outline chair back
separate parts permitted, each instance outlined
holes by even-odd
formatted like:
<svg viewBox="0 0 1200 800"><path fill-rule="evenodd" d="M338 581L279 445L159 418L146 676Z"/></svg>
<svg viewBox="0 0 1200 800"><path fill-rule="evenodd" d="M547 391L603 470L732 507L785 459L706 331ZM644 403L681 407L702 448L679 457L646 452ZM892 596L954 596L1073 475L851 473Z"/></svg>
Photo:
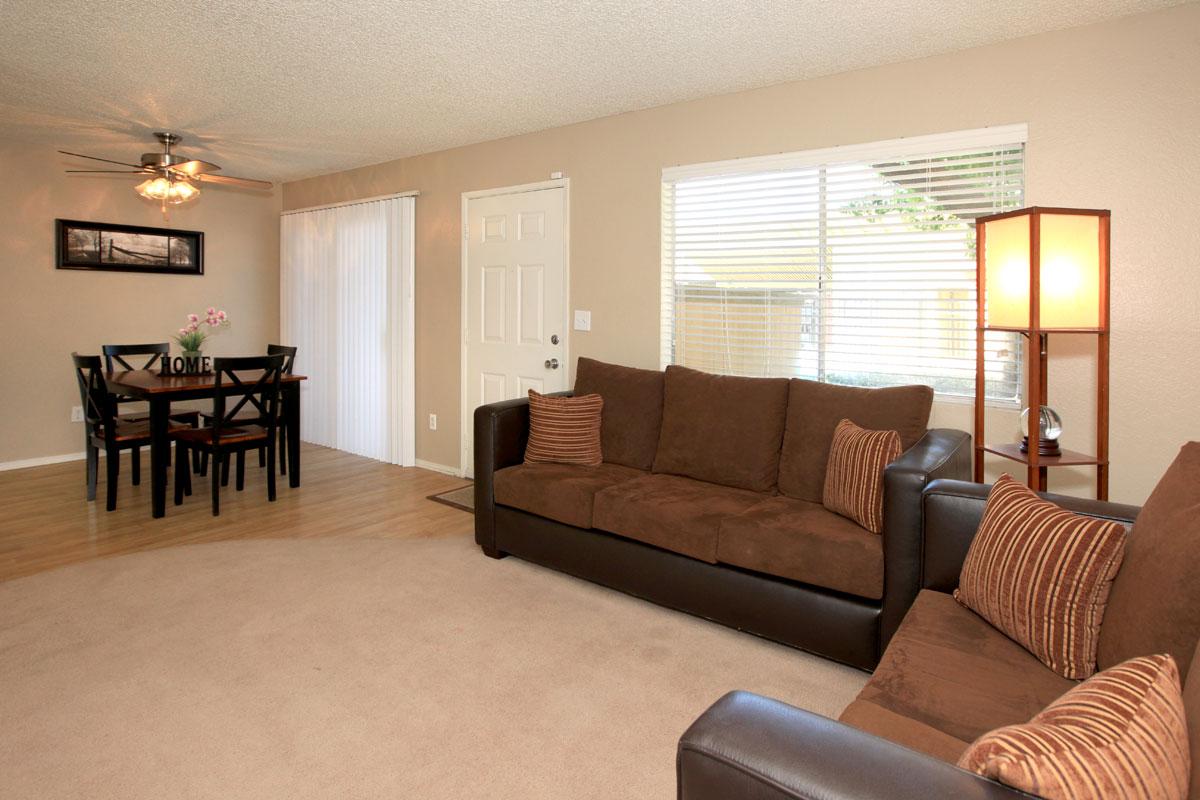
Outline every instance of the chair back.
<svg viewBox="0 0 1200 800"><path fill-rule="evenodd" d="M148 343L150 344L108 345L102 346L106 370L110 372L114 371L114 361L122 370L149 370L162 363L169 356L169 343ZM149 356L147 360L132 364L125 358L127 356Z"/></svg>
<svg viewBox="0 0 1200 800"><path fill-rule="evenodd" d="M108 390L101 364L101 356L90 356L71 353L78 384L88 436L95 435L98 429L104 430L106 434L114 430L115 410L115 400Z"/></svg>
<svg viewBox="0 0 1200 800"><path fill-rule="evenodd" d="M252 405L272 440L276 431L281 376L286 357L280 353L274 355L242 357L216 357L213 362L215 385L212 427L213 441L219 441L222 429L226 427L235 427L239 424L235 419L245 406ZM236 373L259 373L253 379L247 380ZM234 397L239 397L236 403L231 402Z"/></svg>
<svg viewBox="0 0 1200 800"><path fill-rule="evenodd" d="M267 351L268 355L285 355L285 361L282 370L282 374L290 376L293 372L295 358L297 351L297 347L274 344L267 344Z"/></svg>

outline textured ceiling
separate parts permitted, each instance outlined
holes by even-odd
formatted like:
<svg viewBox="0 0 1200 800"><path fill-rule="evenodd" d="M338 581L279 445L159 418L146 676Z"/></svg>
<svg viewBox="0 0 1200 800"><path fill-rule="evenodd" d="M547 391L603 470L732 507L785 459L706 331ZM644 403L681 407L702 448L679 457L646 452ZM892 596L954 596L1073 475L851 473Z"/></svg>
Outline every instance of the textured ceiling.
<svg viewBox="0 0 1200 800"><path fill-rule="evenodd" d="M1177 4L1174 0L1015 0L985 4L977 0L684 0L652 3L633 0L210 0L143 2L131 0L0 0L0 137L30 140L125 160L154 148L149 132L167 128L185 134L184 152L222 164L227 174L278 180L328 172L667 103L926 56Z"/></svg>

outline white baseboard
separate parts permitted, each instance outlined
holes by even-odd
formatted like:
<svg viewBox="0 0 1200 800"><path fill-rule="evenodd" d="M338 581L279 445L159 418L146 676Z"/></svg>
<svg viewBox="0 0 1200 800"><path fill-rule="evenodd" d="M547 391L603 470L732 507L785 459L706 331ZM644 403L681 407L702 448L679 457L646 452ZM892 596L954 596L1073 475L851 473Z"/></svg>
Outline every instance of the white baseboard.
<svg viewBox="0 0 1200 800"><path fill-rule="evenodd" d="M461 477L461 471L456 467L452 467L420 459L415 460L415 466L440 473L456 477Z"/></svg>
<svg viewBox="0 0 1200 800"><path fill-rule="evenodd" d="M83 452L65 454L18 460L0 462L0 471L14 470L80 460L86 458Z"/></svg>
<svg viewBox="0 0 1200 800"><path fill-rule="evenodd" d="M86 452L80 452L9 461L0 462L0 472L55 464L83 460L86 456ZM99 459L105 459L105 451L100 448L99 453ZM143 448L148 455L149 447ZM174 448L174 442L171 442L171 447Z"/></svg>

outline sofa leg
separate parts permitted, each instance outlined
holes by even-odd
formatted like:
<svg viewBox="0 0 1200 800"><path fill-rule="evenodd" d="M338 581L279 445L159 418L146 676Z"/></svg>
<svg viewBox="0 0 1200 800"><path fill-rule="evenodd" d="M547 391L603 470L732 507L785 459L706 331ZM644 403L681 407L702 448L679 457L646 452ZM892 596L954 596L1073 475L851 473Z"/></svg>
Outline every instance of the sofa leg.
<svg viewBox="0 0 1200 800"><path fill-rule="evenodd" d="M509 554L494 548L490 548L486 546L481 546L482 551L487 557L495 559L501 559L507 557Z"/></svg>

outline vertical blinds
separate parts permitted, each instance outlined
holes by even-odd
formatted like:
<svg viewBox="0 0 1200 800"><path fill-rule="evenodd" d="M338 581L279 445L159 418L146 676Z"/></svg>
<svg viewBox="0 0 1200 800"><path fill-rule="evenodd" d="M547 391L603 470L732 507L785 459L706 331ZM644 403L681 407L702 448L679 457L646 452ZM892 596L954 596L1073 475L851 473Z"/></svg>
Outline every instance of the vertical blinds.
<svg viewBox="0 0 1200 800"><path fill-rule="evenodd" d="M294 369L310 379L302 383L301 424L304 440L406 467L415 464L413 266L414 197L399 197L284 214L281 219L281 337L298 348Z"/></svg>
<svg viewBox="0 0 1200 800"><path fill-rule="evenodd" d="M929 384L941 395L972 397L975 371L975 218L1023 205L1025 126L1008 127L664 170L662 186L662 361L725 374L798 377L869 387L917 383ZM990 400L1017 403L1021 389L1021 349L1017 334L988 332L987 396Z"/></svg>

